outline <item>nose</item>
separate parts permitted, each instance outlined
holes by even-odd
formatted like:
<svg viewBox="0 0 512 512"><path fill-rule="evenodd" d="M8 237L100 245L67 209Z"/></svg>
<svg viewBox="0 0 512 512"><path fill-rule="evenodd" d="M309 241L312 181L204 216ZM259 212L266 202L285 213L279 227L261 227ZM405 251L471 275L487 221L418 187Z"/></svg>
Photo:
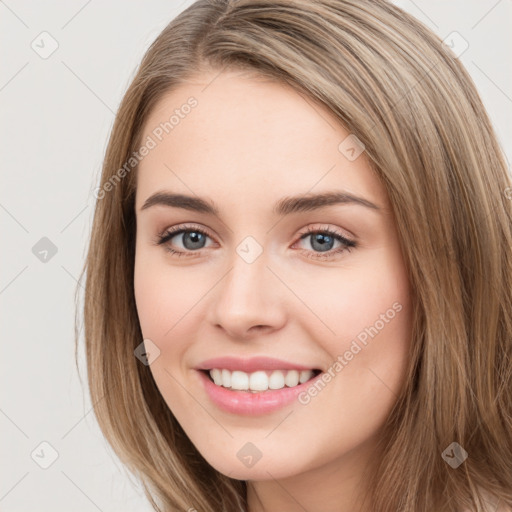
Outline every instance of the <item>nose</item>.
<svg viewBox="0 0 512 512"><path fill-rule="evenodd" d="M235 340L247 340L257 336L271 333L282 328L286 321L285 293L286 289L277 277L267 266L267 260L263 254L252 263L248 263L235 252L232 262L231 268L215 288L209 314L211 323L218 329L222 329L224 333Z"/></svg>

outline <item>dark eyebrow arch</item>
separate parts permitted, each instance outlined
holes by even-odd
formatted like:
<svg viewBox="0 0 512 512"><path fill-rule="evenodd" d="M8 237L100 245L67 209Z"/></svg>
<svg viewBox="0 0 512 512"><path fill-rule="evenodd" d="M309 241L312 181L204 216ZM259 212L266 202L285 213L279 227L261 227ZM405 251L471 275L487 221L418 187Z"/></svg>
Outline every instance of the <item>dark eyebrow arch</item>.
<svg viewBox="0 0 512 512"><path fill-rule="evenodd" d="M375 210L381 210L381 208L368 200L346 192L327 192L313 195L309 194L281 198L273 207L273 213L280 216L284 216L293 213L313 211L328 206L338 204L354 204L366 207ZM184 209L201 213L210 214L219 217L219 210L214 204L202 198L181 194L177 194L165 192L157 192L149 197L140 209L141 211L149 208L155 205L160 205Z"/></svg>

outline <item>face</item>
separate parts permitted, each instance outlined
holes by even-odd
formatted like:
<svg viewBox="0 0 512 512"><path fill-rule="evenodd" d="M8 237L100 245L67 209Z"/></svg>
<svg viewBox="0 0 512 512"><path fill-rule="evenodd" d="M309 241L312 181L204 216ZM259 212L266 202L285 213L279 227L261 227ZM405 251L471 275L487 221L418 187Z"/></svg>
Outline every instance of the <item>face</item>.
<svg viewBox="0 0 512 512"><path fill-rule="evenodd" d="M164 96L148 117L142 139L149 149L137 171L136 215L137 229L134 286L140 324L150 356L150 369L163 398L197 449L215 469L233 478L257 481L291 476L363 463L378 438L378 432L403 387L408 358L411 314L409 285L388 197L356 139L326 109L287 86L233 72L204 74Z"/></svg>

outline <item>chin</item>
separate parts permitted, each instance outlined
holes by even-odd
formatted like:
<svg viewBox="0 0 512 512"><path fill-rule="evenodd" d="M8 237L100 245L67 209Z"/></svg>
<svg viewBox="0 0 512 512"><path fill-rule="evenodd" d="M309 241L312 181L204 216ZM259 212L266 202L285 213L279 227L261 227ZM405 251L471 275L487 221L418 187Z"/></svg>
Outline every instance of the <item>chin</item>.
<svg viewBox="0 0 512 512"><path fill-rule="evenodd" d="M217 457L213 454L209 454L209 457L204 457L207 461L214 469L228 477L238 480L242 480L261 481L275 479L281 479L294 476L298 474L302 471L301 466L297 460L293 460L285 456L277 457L274 451L274 458L266 458L263 454L260 459L255 462L251 461L243 462L244 454L236 455L240 450L235 450L232 457L227 457L223 454Z"/></svg>

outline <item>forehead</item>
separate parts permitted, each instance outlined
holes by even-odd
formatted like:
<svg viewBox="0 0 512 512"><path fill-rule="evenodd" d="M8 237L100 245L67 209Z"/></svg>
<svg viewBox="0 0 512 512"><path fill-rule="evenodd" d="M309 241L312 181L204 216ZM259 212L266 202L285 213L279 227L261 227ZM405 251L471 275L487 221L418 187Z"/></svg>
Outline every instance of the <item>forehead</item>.
<svg viewBox="0 0 512 512"><path fill-rule="evenodd" d="M280 196L339 189L365 196L370 200L386 204L385 192L370 167L364 152L358 158L350 160L340 148L351 134L345 129L328 109L287 85L264 79L233 72L198 75L162 97L152 111L145 124L142 141L153 139L154 146L140 163L137 172L137 209L149 194L165 189L212 197L219 203L237 200L248 206L252 204L273 204Z"/></svg>

